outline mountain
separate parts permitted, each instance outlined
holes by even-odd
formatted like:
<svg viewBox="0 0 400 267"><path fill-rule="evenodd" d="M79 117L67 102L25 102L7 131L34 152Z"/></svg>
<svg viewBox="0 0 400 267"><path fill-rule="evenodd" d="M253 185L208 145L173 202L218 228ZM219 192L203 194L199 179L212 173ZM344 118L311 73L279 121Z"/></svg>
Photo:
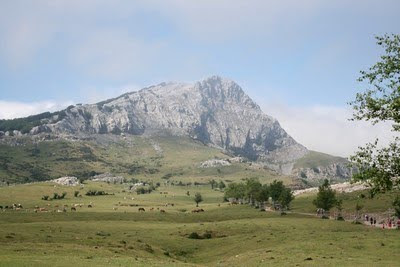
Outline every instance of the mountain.
<svg viewBox="0 0 400 267"><path fill-rule="evenodd" d="M305 178L301 173L306 172L307 167L302 171L293 168L299 161L311 153L305 147L298 143L282 129L277 120L263 113L259 106L233 81L217 76L213 76L195 83L163 83L134 92L130 92L115 98L93 104L71 106L64 110L54 113L45 113L21 119L5 121L0 121L0 135L19 135L25 133L32 137L46 134L66 139L70 138L83 139L93 136L110 134L119 136L127 134L146 137L167 135L187 137L236 156L240 156L259 163L284 175L296 174L299 178ZM321 175L320 171L316 176Z"/></svg>

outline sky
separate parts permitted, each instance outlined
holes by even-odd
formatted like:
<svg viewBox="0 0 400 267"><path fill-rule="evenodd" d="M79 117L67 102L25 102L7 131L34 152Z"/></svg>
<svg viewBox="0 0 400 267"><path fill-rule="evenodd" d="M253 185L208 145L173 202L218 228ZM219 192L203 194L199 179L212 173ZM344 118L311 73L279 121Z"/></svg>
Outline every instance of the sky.
<svg viewBox="0 0 400 267"><path fill-rule="evenodd" d="M366 85L357 82L360 70L365 70L377 61L382 52L375 42L374 36L386 33L400 33L400 0L355 0L351 1L291 0L272 1L262 0L204 0L200 1L170 0L122 1L82 0L1 0L0 5L0 120L25 116L49 110L57 110L76 103L92 103L165 81L194 82L215 74L232 79L270 115L278 119L284 129L298 141L310 149L342 156L349 156L361 145L378 137L385 141L391 138L390 125L348 122L352 113L347 103L354 99L356 93L367 89Z"/></svg>

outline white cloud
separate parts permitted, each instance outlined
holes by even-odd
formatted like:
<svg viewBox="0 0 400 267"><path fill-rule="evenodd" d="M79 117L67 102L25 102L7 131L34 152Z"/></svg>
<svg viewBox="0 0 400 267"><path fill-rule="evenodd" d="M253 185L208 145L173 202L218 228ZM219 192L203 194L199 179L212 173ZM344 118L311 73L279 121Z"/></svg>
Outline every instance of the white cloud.
<svg viewBox="0 0 400 267"><path fill-rule="evenodd" d="M317 105L305 107L290 107L284 104L271 103L262 105L264 112L276 118L287 132L300 143L304 145L309 149L327 153L334 155L347 157L355 152L359 146L365 145L365 143L374 141L377 137L384 144L391 140L393 135L390 123L382 123L375 125L371 125L371 123L362 121L349 121L352 113L351 109L347 107L336 106L321 106Z"/></svg>
<svg viewBox="0 0 400 267"><path fill-rule="evenodd" d="M49 101L31 102L24 102L8 101L0 100L0 119L11 119L15 118L24 117L31 115L37 114L48 111L55 111L60 110L72 104L72 101L64 102Z"/></svg>

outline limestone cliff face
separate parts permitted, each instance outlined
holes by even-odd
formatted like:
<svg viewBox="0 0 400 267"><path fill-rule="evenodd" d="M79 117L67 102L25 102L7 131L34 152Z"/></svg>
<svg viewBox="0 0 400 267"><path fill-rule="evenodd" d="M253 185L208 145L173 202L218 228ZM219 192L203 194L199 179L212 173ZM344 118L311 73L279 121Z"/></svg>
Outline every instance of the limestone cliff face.
<svg viewBox="0 0 400 267"><path fill-rule="evenodd" d="M49 123L32 129L30 134L36 134L42 132L51 132L57 134L72 134L111 133L115 134L128 133L138 135L166 132L175 135L185 135L209 145L215 146L226 150L238 155L263 162L270 167L286 174L290 173L295 161L307 153L307 149L299 144L282 129L277 120L263 113L258 105L249 98L234 81L214 76L194 84L174 83L164 83L146 88L136 92L128 93L116 98L90 105L78 105L65 110L65 117L55 123Z"/></svg>

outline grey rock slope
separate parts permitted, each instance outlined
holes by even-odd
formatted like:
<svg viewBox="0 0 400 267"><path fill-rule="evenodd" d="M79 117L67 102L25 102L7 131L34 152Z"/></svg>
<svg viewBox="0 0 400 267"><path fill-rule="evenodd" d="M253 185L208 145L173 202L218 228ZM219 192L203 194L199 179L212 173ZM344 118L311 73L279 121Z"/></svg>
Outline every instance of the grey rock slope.
<svg viewBox="0 0 400 267"><path fill-rule="evenodd" d="M65 116L60 120L55 118L56 123L49 123L32 129L30 134L36 134L42 132L51 132L57 134L72 134L111 133L115 134L128 133L136 135L153 134L164 132L175 135L185 135L209 145L215 146L231 152L236 155L244 156L252 160L263 162L269 167L286 174L291 173L294 162L306 154L308 149L298 143L281 128L277 120L263 113L258 105L249 98L235 82L217 76L213 76L194 84L176 83L164 83L146 88L136 92L127 93L116 98L90 105L78 105L65 110Z"/></svg>

